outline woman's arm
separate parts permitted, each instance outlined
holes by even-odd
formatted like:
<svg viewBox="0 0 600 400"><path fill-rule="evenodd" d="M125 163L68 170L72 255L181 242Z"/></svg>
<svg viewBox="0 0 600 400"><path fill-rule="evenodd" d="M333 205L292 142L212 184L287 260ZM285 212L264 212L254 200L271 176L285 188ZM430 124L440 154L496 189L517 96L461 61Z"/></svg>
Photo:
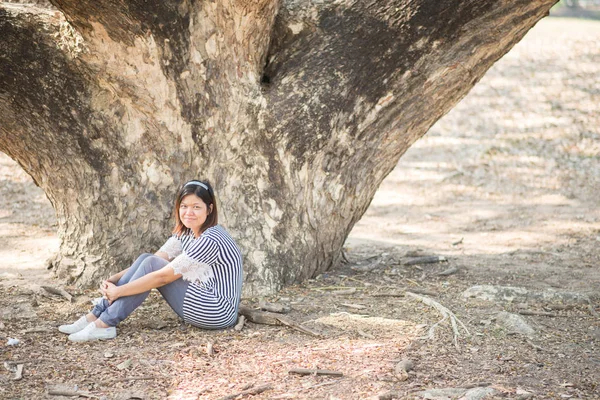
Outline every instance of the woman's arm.
<svg viewBox="0 0 600 400"><path fill-rule="evenodd" d="M153 272L121 286L116 286L111 282L107 282L101 290L102 293L111 303L121 297L133 295L145 292L155 288L161 287L178 279L183 275L179 274L176 274L172 268L167 265L159 270Z"/></svg>

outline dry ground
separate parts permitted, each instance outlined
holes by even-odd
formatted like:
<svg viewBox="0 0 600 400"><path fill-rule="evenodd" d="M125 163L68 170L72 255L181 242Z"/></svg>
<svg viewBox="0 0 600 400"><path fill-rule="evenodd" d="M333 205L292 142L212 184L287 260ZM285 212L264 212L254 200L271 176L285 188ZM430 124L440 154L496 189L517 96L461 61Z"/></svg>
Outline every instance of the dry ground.
<svg viewBox="0 0 600 400"><path fill-rule="evenodd" d="M319 339L287 328L247 323L242 331L205 332L182 324L155 294L121 327L116 341L73 345L54 328L86 311L94 294L66 287L75 297L74 302L46 294L40 285L60 286L44 270L44 260L58 248L53 212L43 194L9 158L0 156L0 359L24 365L22 380L14 381L10 363L0 367L0 398L16 399L64 398L49 394L51 390L76 391L105 399L216 399L269 383L272 387L253 398L338 399L363 399L394 391L397 398L423 398L418 392L434 388L475 388L495 390L488 398L587 399L600 398L600 252L600 114L600 22L552 18L543 21L489 72L473 91L404 156L395 171L386 179L365 216L356 227L346 245L347 264L314 280L285 290L267 301L292 307L290 317L325 336ZM591 304L562 302L555 299L496 301L464 298L463 293L468 287L485 284L522 287L532 291L565 290L588 296ZM438 311L409 295L385 297L381 294L403 294L407 291L423 293L454 312L470 332L461 331L455 347L449 320L438 325L433 339L422 338L441 317ZM499 311L548 313L523 316L535 332L528 336L503 328L496 315ZM289 375L291 368L318 368L343 372L342 377ZM444 256L448 261L431 264L406 265L412 252ZM401 359L411 359L415 368L407 374L394 372ZM454 267L458 271L445 277L437 274ZM17 346L5 345L10 337L21 340ZM255 304L259 299L245 299L245 304Z"/></svg>

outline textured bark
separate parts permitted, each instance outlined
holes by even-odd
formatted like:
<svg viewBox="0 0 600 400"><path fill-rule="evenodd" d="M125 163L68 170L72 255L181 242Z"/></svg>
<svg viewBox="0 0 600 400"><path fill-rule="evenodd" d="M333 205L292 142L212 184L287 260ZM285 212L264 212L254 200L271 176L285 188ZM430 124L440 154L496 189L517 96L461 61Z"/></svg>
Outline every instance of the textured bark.
<svg viewBox="0 0 600 400"><path fill-rule="evenodd" d="M86 285L130 262L138 252L155 250L169 232L173 191L185 180L205 176L214 183L220 199L222 221L241 245L245 256L245 294L268 293L326 270L337 262L345 238L366 209L381 181L393 168L401 155L465 94L497 59L507 52L549 9L556 0L453 1L399 0L357 1L197 1L51 0L55 9L22 12L0 9L0 149L19 162L47 194L56 209L61 240L60 254L54 262L57 273Z"/></svg>

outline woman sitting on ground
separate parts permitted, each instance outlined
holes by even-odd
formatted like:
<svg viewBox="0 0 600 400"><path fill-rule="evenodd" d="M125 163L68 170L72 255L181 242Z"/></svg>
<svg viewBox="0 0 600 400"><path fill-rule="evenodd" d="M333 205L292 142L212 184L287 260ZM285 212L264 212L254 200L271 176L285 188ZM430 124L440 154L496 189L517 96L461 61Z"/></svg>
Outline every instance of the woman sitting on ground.
<svg viewBox="0 0 600 400"><path fill-rule="evenodd" d="M102 339L116 338L116 326L133 312L147 297L151 289L157 288L173 310L186 322L203 329L222 329L235 324L241 295L242 277L242 259L240 249L225 229L218 224L218 213L213 189L207 181L194 180L186 183L178 192L174 208L175 226L173 234L156 254L143 254L127 269L111 276L100 285L103 297L88 314L71 324L59 326L59 331L68 334L71 341L80 342Z"/></svg>

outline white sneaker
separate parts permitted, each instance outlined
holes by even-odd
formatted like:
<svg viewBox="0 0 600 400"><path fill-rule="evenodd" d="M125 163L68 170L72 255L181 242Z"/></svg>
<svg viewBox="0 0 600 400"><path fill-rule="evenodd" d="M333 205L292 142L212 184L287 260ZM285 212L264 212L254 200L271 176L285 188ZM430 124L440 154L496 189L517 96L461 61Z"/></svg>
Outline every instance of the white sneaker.
<svg viewBox="0 0 600 400"><path fill-rule="evenodd" d="M69 335L68 340L75 342L83 342L97 340L103 340L112 339L116 337L116 327L102 328L97 328L95 322L91 322L82 330L73 334Z"/></svg>
<svg viewBox="0 0 600 400"><path fill-rule="evenodd" d="M68 334L72 334L80 331L84 329L89 323L86 318L86 316L82 316L82 317L73 323L72 324L64 325L59 326L58 330L63 333Z"/></svg>

